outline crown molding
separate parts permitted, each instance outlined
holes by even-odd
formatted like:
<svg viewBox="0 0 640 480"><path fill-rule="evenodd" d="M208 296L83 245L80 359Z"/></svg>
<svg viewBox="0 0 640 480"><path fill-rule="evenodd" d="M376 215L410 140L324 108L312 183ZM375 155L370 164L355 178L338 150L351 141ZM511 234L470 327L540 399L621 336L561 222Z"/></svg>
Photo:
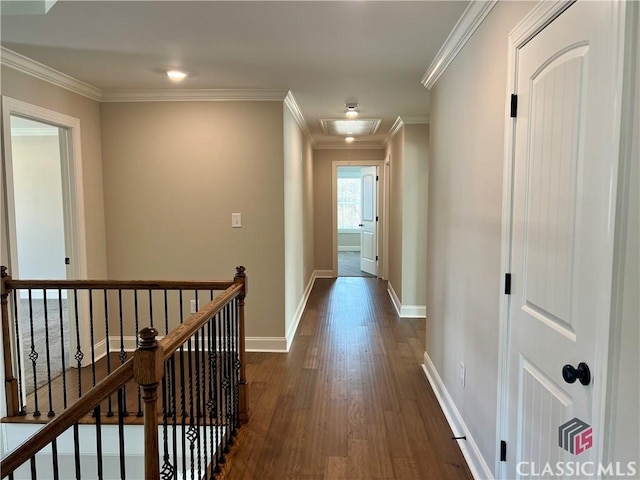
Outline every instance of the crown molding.
<svg viewBox="0 0 640 480"><path fill-rule="evenodd" d="M315 146L315 142L312 137L307 124L305 120L301 110L292 92L289 90L284 98L284 103L294 118L296 122L311 144L313 146Z"/></svg>
<svg viewBox="0 0 640 480"><path fill-rule="evenodd" d="M401 117L401 119L404 124L404 125L421 124L429 124L430 120L429 121L429 116L418 116L406 117L405 116Z"/></svg>
<svg viewBox="0 0 640 480"><path fill-rule="evenodd" d="M124 102L160 102L183 101L282 101L287 94L288 90L278 89L158 89L154 90L134 90L104 91L100 100L105 103Z"/></svg>
<svg viewBox="0 0 640 480"><path fill-rule="evenodd" d="M431 89L462 49L496 4L498 0L475 0L469 3L467 8L463 13L422 78L421 82L427 89Z"/></svg>
<svg viewBox="0 0 640 480"><path fill-rule="evenodd" d="M396 121L394 123L389 131L386 138L384 142L385 146L386 146L395 134L404 126L404 122L401 117L397 117Z"/></svg>
<svg viewBox="0 0 640 480"><path fill-rule="evenodd" d="M100 101L102 94L101 90L45 65L4 47L0 47L0 63L5 66L9 67L26 74L96 101Z"/></svg>

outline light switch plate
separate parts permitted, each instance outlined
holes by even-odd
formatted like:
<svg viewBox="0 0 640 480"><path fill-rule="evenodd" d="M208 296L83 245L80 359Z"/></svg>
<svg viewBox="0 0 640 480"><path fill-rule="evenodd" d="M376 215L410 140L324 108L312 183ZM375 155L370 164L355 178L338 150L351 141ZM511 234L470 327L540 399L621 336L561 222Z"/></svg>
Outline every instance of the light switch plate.
<svg viewBox="0 0 640 480"><path fill-rule="evenodd" d="M241 217L241 213L232 213L232 228L241 228L242 224Z"/></svg>

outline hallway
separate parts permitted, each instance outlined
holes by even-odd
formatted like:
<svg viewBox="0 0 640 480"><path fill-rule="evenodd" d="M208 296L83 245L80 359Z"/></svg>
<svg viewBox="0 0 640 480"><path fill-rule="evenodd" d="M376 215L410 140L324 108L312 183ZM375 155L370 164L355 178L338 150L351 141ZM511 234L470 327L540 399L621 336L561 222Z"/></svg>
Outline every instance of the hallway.
<svg viewBox="0 0 640 480"><path fill-rule="evenodd" d="M420 366L424 352L425 334L424 320L398 319L386 291L386 282L371 278L317 279L290 353L247 353L250 418L249 424L241 429L239 441L230 459L226 478L237 480L264 479L329 480L382 479L415 480L438 479L470 479L471 475Z"/></svg>

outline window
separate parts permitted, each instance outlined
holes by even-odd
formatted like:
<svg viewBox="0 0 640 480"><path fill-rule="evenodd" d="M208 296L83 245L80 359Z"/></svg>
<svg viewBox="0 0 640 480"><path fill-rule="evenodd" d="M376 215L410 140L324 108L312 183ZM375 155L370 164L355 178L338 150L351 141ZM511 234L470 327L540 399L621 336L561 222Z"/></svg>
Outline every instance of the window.
<svg viewBox="0 0 640 480"><path fill-rule="evenodd" d="M361 181L359 177L355 178L339 178L337 180L337 204L338 230L353 229L358 229L361 222Z"/></svg>

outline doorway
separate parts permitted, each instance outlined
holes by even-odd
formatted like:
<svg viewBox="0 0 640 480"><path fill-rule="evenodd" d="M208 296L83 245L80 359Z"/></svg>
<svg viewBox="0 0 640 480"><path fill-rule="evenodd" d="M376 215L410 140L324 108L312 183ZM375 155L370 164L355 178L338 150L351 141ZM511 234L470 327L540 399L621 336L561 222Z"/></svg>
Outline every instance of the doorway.
<svg viewBox="0 0 640 480"><path fill-rule="evenodd" d="M381 178L379 162L371 161L354 162L333 162L333 219L334 241L333 270L335 276L352 277L375 277L382 276L381 261L380 235L382 222L381 207L383 200L379 194Z"/></svg>
<svg viewBox="0 0 640 480"><path fill-rule="evenodd" d="M81 172L80 165L79 123L78 119L12 99L3 96L3 132L4 155L2 184L4 205L2 221L6 235L2 263L9 266L9 273L16 279L46 279L57 280L86 278ZM82 327L69 321L70 317L78 318L67 303L67 290L61 290L53 297L44 295L43 290L20 290L16 292L16 304L11 312L14 317L12 336L13 348L21 373L23 398L41 385L50 381L68 367L71 348L85 341L80 340Z"/></svg>

